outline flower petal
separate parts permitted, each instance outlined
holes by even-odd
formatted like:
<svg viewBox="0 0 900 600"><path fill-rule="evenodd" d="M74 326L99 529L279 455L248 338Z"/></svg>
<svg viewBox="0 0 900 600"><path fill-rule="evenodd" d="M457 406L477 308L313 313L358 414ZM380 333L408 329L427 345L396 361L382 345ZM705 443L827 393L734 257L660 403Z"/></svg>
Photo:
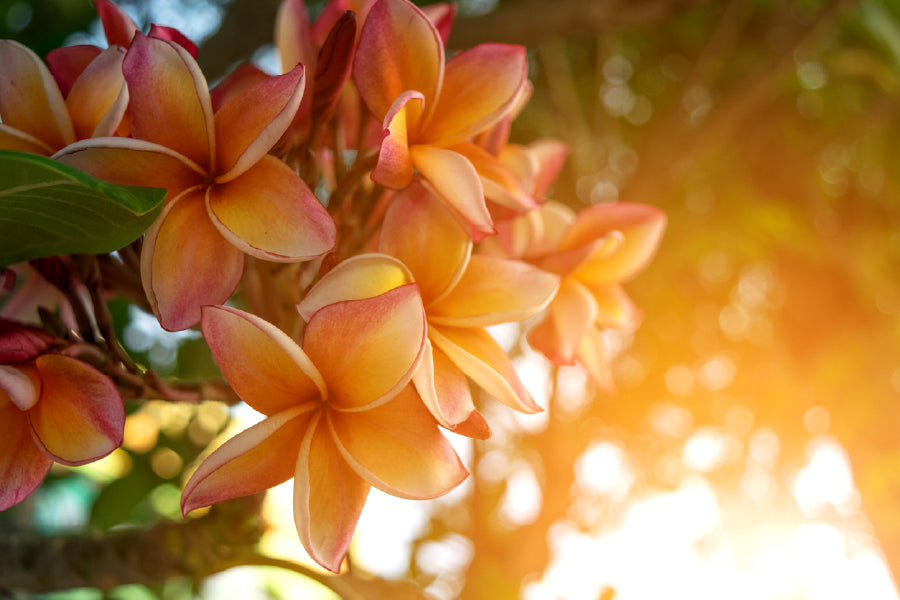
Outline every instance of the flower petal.
<svg viewBox="0 0 900 600"><path fill-rule="evenodd" d="M448 358L467 376L502 403L520 412L529 413L541 412L543 409L535 403L517 375L511 361L505 351L483 328L455 328L442 326L429 328L429 337L434 345L447 354Z"/></svg>
<svg viewBox="0 0 900 600"><path fill-rule="evenodd" d="M54 153L54 149L41 140L29 134L0 123L0 150L9 150L26 152L48 156Z"/></svg>
<svg viewBox="0 0 900 600"><path fill-rule="evenodd" d="M413 378L413 384L424 404L441 426L451 429L468 418L475 409L468 383L465 377L440 349L433 348L430 341L426 339L426 348L422 361Z"/></svg>
<svg viewBox="0 0 900 600"><path fill-rule="evenodd" d="M66 147L52 157L62 162L77 168L96 177L115 184L149 187L162 187L171 190L182 190L200 183L203 178L202 170L197 164L177 152L159 144L129 138L115 137L104 137L80 141Z"/></svg>
<svg viewBox="0 0 900 600"><path fill-rule="evenodd" d="M52 465L52 461L33 441L27 415L6 399L0 389L0 512L22 501L32 493L41 483Z"/></svg>
<svg viewBox="0 0 900 600"><path fill-rule="evenodd" d="M407 386L391 401L376 408L358 413L342 413L329 410L327 417L334 439L344 458L363 479L385 492L402 498L417 499L434 498L445 494L457 486L467 477L468 473L450 443L441 433L435 420L423 404L412 386Z"/></svg>
<svg viewBox="0 0 900 600"><path fill-rule="evenodd" d="M532 191L535 197L542 198L547 194L561 171L569 152L569 146L558 140L548 138L534 141L527 148L528 153L536 159L538 167Z"/></svg>
<svg viewBox="0 0 900 600"><path fill-rule="evenodd" d="M271 415L304 403L319 403L327 394L321 375L300 347L286 334L273 325L252 314L224 306L204 306L202 310L201 329L221 371L232 388L243 401L256 410L266 415Z"/></svg>
<svg viewBox="0 0 900 600"><path fill-rule="evenodd" d="M421 359L425 338L425 313L416 286L412 284L396 288L373 298L341 302L326 306L312 316L305 331L303 349L322 374L329 391L329 404L340 410L363 410L388 401L410 381Z"/></svg>
<svg viewBox="0 0 900 600"><path fill-rule="evenodd" d="M608 352L600 330L592 328L587 331L580 344L576 360L583 365L594 382L603 390L609 392L614 391L614 382L607 356Z"/></svg>
<svg viewBox="0 0 900 600"><path fill-rule="evenodd" d="M524 46L491 43L480 45L456 55L446 63L443 85L437 103L420 138L421 142L437 145L449 145L466 140L496 123L512 110L527 81L527 62Z"/></svg>
<svg viewBox="0 0 900 600"><path fill-rule="evenodd" d="M17 367L0 364L0 398L6 398L21 411L27 411L35 405L40 397L41 387L41 382L36 370L31 365L24 365Z"/></svg>
<svg viewBox="0 0 900 600"><path fill-rule="evenodd" d="M410 90L421 92L424 98L424 109L430 112L441 87L444 65L444 50L440 36L432 23L419 8L405 0L378 0L370 10L361 31L354 66L354 78L361 96L370 110L379 120L384 118L396 98L403 92Z"/></svg>
<svg viewBox="0 0 900 600"><path fill-rule="evenodd" d="M306 8L304 0L281 0L276 17L274 36L275 44L280 57L282 72L288 72L298 64L303 64L311 67L315 64L316 54L314 50L309 17Z"/></svg>
<svg viewBox="0 0 900 600"><path fill-rule="evenodd" d="M414 165L435 192L459 217L466 225L475 243L483 237L495 233L492 220L486 206L480 177L472 164L463 156L453 151L431 146L416 145L410 148L410 155Z"/></svg>
<svg viewBox="0 0 900 600"><path fill-rule="evenodd" d="M265 156L238 178L221 185L214 185L209 188L208 207L210 218L222 235L243 252L268 261L291 262L310 259L322 255L335 247L336 229L333 220L302 179L288 166L273 156Z"/></svg>
<svg viewBox="0 0 900 600"><path fill-rule="evenodd" d="M635 305L622 287L616 284L601 284L603 285L591 286L589 289L599 309L595 322L600 327L607 327L628 330L635 329L639 324L643 315L641 310Z"/></svg>
<svg viewBox="0 0 900 600"><path fill-rule="evenodd" d="M440 2L421 7L423 11L438 31L444 45L446 46L456 14L457 10L456 4Z"/></svg>
<svg viewBox="0 0 900 600"><path fill-rule="evenodd" d="M131 98L132 137L160 144L177 151L207 170L215 164L213 155L215 145L213 116L207 83L194 59L180 46L174 43L136 33L122 67Z"/></svg>
<svg viewBox="0 0 900 600"><path fill-rule="evenodd" d="M459 327L480 327L502 323L520 321L542 310L552 299L559 285L559 278L524 262L480 255L471 256L465 272L451 292L441 300L428 306L429 321L436 324L444 324Z"/></svg>
<svg viewBox="0 0 900 600"><path fill-rule="evenodd" d="M450 210L437 198L420 185L414 185L394 197L384 216L379 242L379 251L395 256L407 266L415 278L426 306L450 292L465 270L472 248L471 238Z"/></svg>
<svg viewBox="0 0 900 600"><path fill-rule="evenodd" d="M8 126L32 135L56 150L75 141L74 131L61 93L52 75L38 56L23 44L10 40L0 40L0 81L4 82L0 96L0 120Z"/></svg>
<svg viewBox="0 0 900 600"><path fill-rule="evenodd" d="M305 85L304 66L299 64L286 74L268 78L240 92L226 102L214 115L217 145L217 183L223 183L232 180L244 173L268 153L289 126L299 106Z"/></svg>
<svg viewBox="0 0 900 600"><path fill-rule="evenodd" d="M592 259L579 267L575 274L578 279L589 285L626 281L645 268L652 259L659 245L666 223L665 213L653 206L634 203L617 203L596 205L582 209L560 243L560 249L572 248L612 231L620 231L624 237L624 243L612 254Z"/></svg>
<svg viewBox="0 0 900 600"><path fill-rule="evenodd" d="M73 122L76 138L83 139L98 136L111 136L115 131L124 114L128 100L128 95L122 70L125 53L124 49L118 46L111 46L90 63L74 83L66 100L66 105Z"/></svg>
<svg viewBox="0 0 900 600"><path fill-rule="evenodd" d="M549 360L560 365L573 365L576 353L583 337L592 326L598 313L597 304L590 292L582 285L571 278L563 278L557 294L551 303L546 317L528 333L528 341L533 348L543 353Z"/></svg>
<svg viewBox="0 0 900 600"><path fill-rule="evenodd" d="M54 49L47 53L45 59L48 67L56 81L63 96L67 96L73 84L90 62L94 60L103 50L99 47L91 45L73 45Z"/></svg>
<svg viewBox="0 0 900 600"><path fill-rule="evenodd" d="M141 270L144 289L151 306L165 329L175 331L190 327L199 322L203 305L224 303L238 285L243 269L243 253L225 240L210 220L206 210L202 188L195 188L170 201L145 236L141 259Z"/></svg>
<svg viewBox="0 0 900 600"><path fill-rule="evenodd" d="M307 428L315 407L311 404L286 410L271 416L243 431L227 441L202 462L187 482L182 493L181 506L184 516L192 510L224 500L260 492L284 482L293 476L299 452L300 442Z"/></svg>
<svg viewBox="0 0 900 600"><path fill-rule="evenodd" d="M352 536L370 490L370 485L357 475L340 453L325 422L319 421L310 427L304 437L294 477L294 520L302 544L312 558L326 569L337 573L348 550Z"/></svg>
<svg viewBox="0 0 900 600"><path fill-rule="evenodd" d="M527 193L520 182L498 159L479 147L469 142L462 142L454 145L450 148L466 157L473 165L481 178L485 198L517 213L522 213L538 208L538 204L531 195Z"/></svg>
<svg viewBox="0 0 900 600"><path fill-rule="evenodd" d="M394 189L403 189L411 183L414 171L409 149L410 128L416 131L422 110L423 98L421 93L414 91L406 91L399 95L388 111L384 121L384 130L377 164L371 175L372 180L381 185Z"/></svg>
<svg viewBox="0 0 900 600"><path fill-rule="evenodd" d="M158 25L152 22L147 35L150 37L166 40L176 43L184 49L192 57L196 59L198 55L198 49L195 43L184 35L176 28Z"/></svg>
<svg viewBox="0 0 900 600"><path fill-rule="evenodd" d="M357 300L374 297L396 288L413 282L412 275L404 264L393 257L383 254L369 253L354 256L341 262L332 269L312 287L297 307L304 320L309 321L315 312L327 305L349 300Z"/></svg>
<svg viewBox="0 0 900 600"><path fill-rule="evenodd" d="M139 30L133 20L117 5L109 0L95 0L96 11L101 21L107 41L109 45L118 45L127 48L130 44L133 37Z"/></svg>
<svg viewBox="0 0 900 600"><path fill-rule="evenodd" d="M125 414L121 396L111 379L87 364L70 357L59 355L43 355L36 359L37 370L42 382L40 399L27 414L37 442L57 462L69 465L81 465L106 456L121 444L124 432Z"/></svg>

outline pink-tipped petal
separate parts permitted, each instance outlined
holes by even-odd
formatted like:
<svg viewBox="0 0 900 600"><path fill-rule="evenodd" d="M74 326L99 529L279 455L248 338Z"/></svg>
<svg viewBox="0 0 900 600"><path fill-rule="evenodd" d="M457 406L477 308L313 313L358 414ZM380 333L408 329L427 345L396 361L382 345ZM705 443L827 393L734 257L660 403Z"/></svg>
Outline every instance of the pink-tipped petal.
<svg viewBox="0 0 900 600"><path fill-rule="evenodd" d="M298 65L284 75L271 77L244 90L233 97L214 114L217 145L217 182L224 183L242 175L268 153L289 126L299 106L305 85L304 66Z"/></svg>
<svg viewBox="0 0 900 600"><path fill-rule="evenodd" d="M201 316L201 306L209 304L223 304L236 288L243 270L243 254L223 237L209 219L204 201L203 189L194 189L170 201L145 236L141 259L142 280L146 295L163 328L172 331L185 329L198 323Z"/></svg>
<svg viewBox="0 0 900 600"><path fill-rule="evenodd" d="M260 492L284 482L293 476L297 461L301 440L309 424L311 415L315 414L313 405L291 408L271 416L243 431L227 441L202 462L185 486L182 494L181 507L184 515L192 510L221 501Z"/></svg>
<svg viewBox="0 0 900 600"><path fill-rule="evenodd" d="M584 336L593 324L598 312L597 305L589 291L576 281L566 277L561 283L559 291L550 305L547 316L528 333L528 340L533 348L543 353L550 361L560 365L569 365L574 364L576 353Z"/></svg>
<svg viewBox="0 0 900 600"><path fill-rule="evenodd" d="M466 140L496 123L511 111L527 80L527 62L524 47L504 44L483 44L460 53L447 62L442 89L425 130L421 132L421 141L437 145L448 145Z"/></svg>
<svg viewBox="0 0 900 600"><path fill-rule="evenodd" d="M661 240L666 224L665 213L659 209L649 205L633 203L616 203L595 205L581 210L560 244L561 248L573 247L612 231L619 231L625 237L622 246L610 255L598 257L580 266L574 276L588 285L626 281L633 277L647 266L655 254Z"/></svg>
<svg viewBox="0 0 900 600"><path fill-rule="evenodd" d="M310 426L304 438L294 477L294 520L302 544L313 559L325 568L337 574L348 550L354 530L370 490L370 485L356 474L340 453L323 419Z"/></svg>
<svg viewBox="0 0 900 600"><path fill-rule="evenodd" d="M106 456L121 444L124 432L125 414L121 396L112 380L89 365L73 358L60 355L44 355L37 358L36 365L42 383L40 399L27 414L37 443L57 462L69 465L80 465Z"/></svg>
<svg viewBox="0 0 900 600"><path fill-rule="evenodd" d="M423 11L429 19L434 25L439 34L444 45L446 46L456 14L457 8L455 3L436 3L422 7Z"/></svg>
<svg viewBox="0 0 900 600"><path fill-rule="evenodd" d="M124 59L123 70L131 98L131 129L133 137L160 144L181 153L207 170L216 163L212 160L215 146L213 116L207 83L194 59L182 47L167 41L149 37L137 33Z"/></svg>
<svg viewBox="0 0 900 600"><path fill-rule="evenodd" d="M422 361L413 378L413 384L422 401L440 425L446 428L451 429L468 418L475 409L468 383L465 377L443 352L433 347L428 339L426 341L426 349Z"/></svg>
<svg viewBox="0 0 900 600"><path fill-rule="evenodd" d="M405 264L413 275L426 305L436 301L451 291L463 273L468 263L472 247L471 238L450 210L437 198L420 185L416 184L397 194L386 211L379 240L379 250L396 257Z"/></svg>
<svg viewBox="0 0 900 600"><path fill-rule="evenodd" d="M202 310L201 329L221 371L232 388L249 406L266 415L271 415L304 403L317 403L326 396L325 384L318 371L298 345L286 334L271 324L252 314L224 306L204 306Z"/></svg>
<svg viewBox="0 0 900 600"><path fill-rule="evenodd" d="M413 282L412 275L404 264L393 257L383 254L369 253L354 256L341 262L332 269L312 287L297 307L304 320L309 321L315 312L328 305L349 300L357 300L375 297L393 289Z"/></svg>
<svg viewBox="0 0 900 600"><path fill-rule="evenodd" d="M485 236L495 233L492 220L487 208L479 175L471 163L464 157L456 152L432 146L417 145L410 148L410 154L414 165L433 190L458 216L466 225L475 243Z"/></svg>
<svg viewBox="0 0 900 600"><path fill-rule="evenodd" d="M149 187L160 187L178 191L194 186L203 181L203 175L200 167L186 157L164 146L136 139L116 137L105 137L80 141L68 146L53 156L57 160L81 170L93 176L115 184Z"/></svg>
<svg viewBox="0 0 900 600"><path fill-rule="evenodd" d="M462 372L499 401L513 409L525 413L535 413L543 410L536 404L519 378L509 357L499 344L483 329L443 327L429 327L429 337L434 345L445 353L448 357Z"/></svg>
<svg viewBox="0 0 900 600"><path fill-rule="evenodd" d="M75 134L78 139L83 139L101 135L111 136L115 131L124 114L128 98L122 67L125 54L124 49L118 46L112 46L100 54L84 70L81 75L74 83L65 101L75 129ZM111 111L115 114L111 120L106 118ZM98 127L106 120L105 127L98 131ZM125 89L124 101L118 99Z"/></svg>
<svg viewBox="0 0 900 600"><path fill-rule="evenodd" d="M270 75L253 64L245 61L235 68L212 88L210 90L211 105L214 111L217 111L229 101L244 91L270 78Z"/></svg>
<svg viewBox="0 0 900 600"><path fill-rule="evenodd" d="M183 34L176 28L151 24L148 36L159 39L171 41L176 43L186 50L192 57L196 59L198 55L198 49L195 43Z"/></svg>
<svg viewBox="0 0 900 600"><path fill-rule="evenodd" d="M24 500L39 486L52 465L52 461L33 441L27 415L6 399L0 390L0 512Z"/></svg>
<svg viewBox="0 0 900 600"><path fill-rule="evenodd" d="M408 386L392 401L362 413L342 413L331 411L326 414L335 441L343 456L361 478L385 492L402 498L417 499L435 498L445 494L461 483L469 475L451 444L440 432L437 423L420 399L412 386Z"/></svg>
<svg viewBox="0 0 900 600"><path fill-rule="evenodd" d="M314 258L331 250L335 244L336 230L333 220L302 179L288 166L274 157L266 155L241 176L227 183L210 187L208 197L209 216L222 236L245 253L268 261L293 262Z"/></svg>
<svg viewBox="0 0 900 600"><path fill-rule="evenodd" d="M109 0L95 0L95 4L98 16L101 21L107 41L109 45L118 45L127 48L135 34L139 29L132 19L117 5Z"/></svg>
<svg viewBox="0 0 900 600"><path fill-rule="evenodd" d="M102 52L101 48L91 45L75 45L52 49L45 57L49 69L56 81L63 96L67 96L72 86L87 66Z"/></svg>
<svg viewBox="0 0 900 600"><path fill-rule="evenodd" d="M520 321L542 310L553 298L559 284L558 277L540 270L524 262L480 255L476 255L471 258L465 271L451 293L439 301L428 306L429 322L460 327L480 327L502 323Z"/></svg>
<svg viewBox="0 0 900 600"><path fill-rule="evenodd" d="M39 57L26 46L11 40L0 40L0 80L3 84L0 100L0 119L6 125L36 137L52 148L57 149L75 141L74 131L62 96L54 78Z"/></svg>
<svg viewBox="0 0 900 600"><path fill-rule="evenodd" d="M430 112L441 87L443 77L444 57L443 43L437 30L421 10L406 0L378 0L370 10L361 31L353 70L356 84L362 98L372 113L380 120L385 116L396 98L405 91L413 90L423 93L425 110Z"/></svg>
<svg viewBox="0 0 900 600"><path fill-rule="evenodd" d="M381 185L394 189L403 189L411 183L414 173L409 147L410 131L418 128L418 120L422 112L423 98L419 92L407 91L399 96L389 110L384 122L384 131L376 167L371 175L372 180Z"/></svg>
<svg viewBox="0 0 900 600"><path fill-rule="evenodd" d="M323 376L329 391L329 404L340 410L362 410L388 401L410 381L420 361L425 341L425 313L416 286L412 284L396 288L373 298L341 302L326 306L313 315L305 330L303 348Z"/></svg>

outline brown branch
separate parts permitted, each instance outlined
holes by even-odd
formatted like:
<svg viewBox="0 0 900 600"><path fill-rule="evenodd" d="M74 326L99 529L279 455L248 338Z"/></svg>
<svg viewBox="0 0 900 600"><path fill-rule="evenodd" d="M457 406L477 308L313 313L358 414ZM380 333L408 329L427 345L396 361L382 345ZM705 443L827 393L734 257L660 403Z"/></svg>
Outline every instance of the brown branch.
<svg viewBox="0 0 900 600"><path fill-rule="evenodd" d="M264 527L258 516L262 495L257 495L218 504L204 517L183 522L163 522L145 530L137 530L103 536L46 537L0 534L0 597L20 592L39 593L86 587L107 590L126 584L149 584L180 576L186 576L198 579L229 568L235 558L244 552L254 552Z"/></svg>

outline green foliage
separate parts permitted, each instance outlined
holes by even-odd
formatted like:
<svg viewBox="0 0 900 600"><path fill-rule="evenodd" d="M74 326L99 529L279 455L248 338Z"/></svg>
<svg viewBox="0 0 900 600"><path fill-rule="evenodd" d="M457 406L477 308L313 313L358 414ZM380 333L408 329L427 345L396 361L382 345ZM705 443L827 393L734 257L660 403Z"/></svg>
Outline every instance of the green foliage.
<svg viewBox="0 0 900 600"><path fill-rule="evenodd" d="M148 228L161 210L165 190L113 185L87 175L80 171L43 156L11 151L0 151L0 221L4 234L0 241L0 266L57 254L92 254L112 252L132 242Z"/></svg>

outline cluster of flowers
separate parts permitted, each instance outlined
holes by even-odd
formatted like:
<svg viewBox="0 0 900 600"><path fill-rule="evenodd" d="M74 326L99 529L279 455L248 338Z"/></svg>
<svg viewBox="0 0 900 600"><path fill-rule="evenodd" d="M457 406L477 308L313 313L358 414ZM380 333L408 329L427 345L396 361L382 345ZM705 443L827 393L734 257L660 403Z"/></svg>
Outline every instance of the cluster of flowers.
<svg viewBox="0 0 900 600"><path fill-rule="evenodd" d="M620 286L650 262L666 224L663 213L650 206L623 203L589 206L577 212L544 198L565 160L566 147L549 139L521 146L508 142L511 121L530 95L525 48L487 43L445 58L445 45L455 12L451 4L418 8L406 0L363 2L332 0L312 23L301 0L283 0L275 31L284 74L271 76L250 65L241 66L211 90L195 59L196 47L177 31L155 26L144 36L120 9L106 0L95 0L110 46L60 48L47 56L48 68L33 52L12 40L0 43L0 97L0 148L44 154L112 183L167 188L163 211L144 236L139 271L148 303L164 328L175 331L199 325L221 371L239 397L267 418L226 442L199 466L182 491L183 512L294 480L296 527L305 550L325 568L338 572L371 485L404 499L441 497L464 480L468 473L440 428L484 440L492 431L473 401L472 385L518 412L540 412L513 368L512 360L485 327L537 317L527 339L556 365L580 363L601 386L609 383L601 329L635 327L640 315ZM17 348L0 359L0 510L17 503L37 487L52 461L76 465L105 456L121 442L124 413L113 383L92 366L55 351L38 330L17 328ZM237 292L246 311L224 304Z"/></svg>

